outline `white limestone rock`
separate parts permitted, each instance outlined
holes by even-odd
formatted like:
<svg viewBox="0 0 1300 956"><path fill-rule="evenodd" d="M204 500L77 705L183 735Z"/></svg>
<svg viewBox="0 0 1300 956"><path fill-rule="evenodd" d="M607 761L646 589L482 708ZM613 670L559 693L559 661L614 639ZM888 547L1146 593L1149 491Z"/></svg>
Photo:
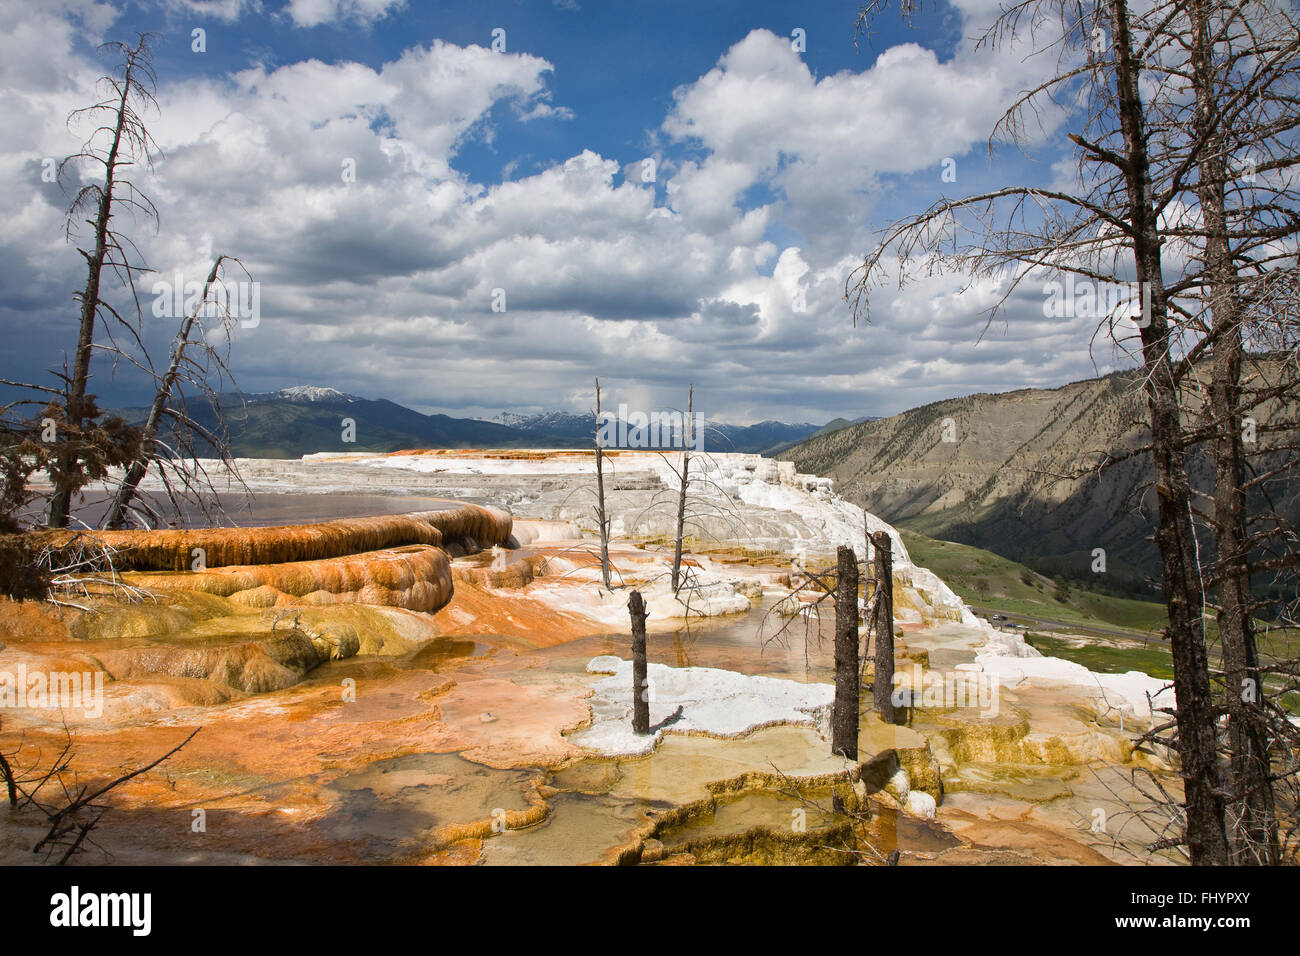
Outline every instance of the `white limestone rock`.
<svg viewBox="0 0 1300 956"><path fill-rule="evenodd" d="M593 717L592 725L570 736L571 743L610 756L650 754L665 732L700 733L721 737L738 737L764 726L783 724L812 726L820 731L827 724L835 690L832 685L746 675L718 668L695 667L675 668L651 662L646 669L651 688L650 721L652 727L682 708L682 718L645 737L633 733L632 661L610 656L594 657L586 666L589 673L611 675L595 683L593 697L589 699Z"/></svg>

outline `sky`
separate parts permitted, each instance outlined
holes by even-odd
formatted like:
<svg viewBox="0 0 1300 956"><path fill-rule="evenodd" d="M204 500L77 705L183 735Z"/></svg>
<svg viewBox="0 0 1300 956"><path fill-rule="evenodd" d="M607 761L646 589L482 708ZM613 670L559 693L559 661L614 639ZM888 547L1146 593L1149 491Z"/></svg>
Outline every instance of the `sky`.
<svg viewBox="0 0 1300 956"><path fill-rule="evenodd" d="M96 46L151 33L159 108L144 115L158 148L132 175L159 210L157 223L123 213L114 223L139 247L145 347L161 362L176 326L167 285L202 282L216 254L238 257L247 315L234 331L231 366L245 394L309 383L458 416L592 407L597 375L611 402L647 409L683 406L689 383L707 419L740 423L886 415L959 394L1062 385L1127 364L1108 343L1092 341L1094 321L1046 316L1038 288L1022 289L989 325L996 288L942 275L873 293L871 323L854 323L844 283L886 223L940 199L1008 183L1052 183L1066 154L1058 117L1046 114L1025 150L987 148L989 132L1017 92L1032 85L1045 64L1012 50L975 47L994 0L927 5L910 27L891 8L877 18L871 39L855 35L856 2L509 0L451 3L386 0L162 0L137 3L0 0L0 77L7 121L0 126L0 213L0 377L48 382L74 344L87 228L66 237L65 212L75 184L46 182L51 165L77 150L90 131L67 116L96 99L96 79L115 65ZM98 362L92 389L106 406L146 403L149 383L127 363ZM125 290L110 285L105 298L124 309Z"/></svg>

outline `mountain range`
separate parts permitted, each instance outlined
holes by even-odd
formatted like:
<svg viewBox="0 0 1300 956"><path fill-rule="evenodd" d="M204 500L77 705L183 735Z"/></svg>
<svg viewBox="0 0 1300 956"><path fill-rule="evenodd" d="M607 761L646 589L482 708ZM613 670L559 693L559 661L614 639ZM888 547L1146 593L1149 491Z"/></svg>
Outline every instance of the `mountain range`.
<svg viewBox="0 0 1300 956"><path fill-rule="evenodd" d="M1106 455L1120 455L1147 443L1145 402L1136 372L1120 372L1051 389L1028 389L947 399L885 418L837 419L822 426L767 421L747 426L706 423L706 450L758 453L794 461L801 472L833 477L839 494L900 527L932 537L980 547L1059 578L1074 579L1093 589L1150 598L1160 576L1158 554L1152 541L1154 503L1147 455L1128 457L1098 472L1087 470ZM562 411L527 414L504 412L488 420L422 413L390 401L357 397L329 387L299 386L269 393L222 397L234 453L242 457L295 457L314 452L385 452L411 448L582 448L593 446L593 416ZM1198 451L1188 457L1193 487L1209 491L1213 480L1212 464ZM1300 496L1288 492L1277 497L1281 511L1300 525ZM214 416L195 403L196 419L211 428ZM1093 572L1098 547L1105 553L1105 572ZM143 409L120 410L132 421L143 419ZM1207 562L1213 557L1208 543L1201 544Z"/></svg>
<svg viewBox="0 0 1300 956"><path fill-rule="evenodd" d="M267 393L222 396L221 402L234 454L241 457L291 458L318 452L385 452L415 448L590 448L595 441L593 416L554 411L528 415L504 413L491 420L422 413L387 400L362 398L331 387L304 385ZM772 454L817 432L818 425L767 421L745 426L706 422L704 450ZM217 417L202 403L194 403L189 411L202 426L213 428ZM130 421L142 421L147 410L137 408L117 410Z"/></svg>
<svg viewBox="0 0 1300 956"><path fill-rule="evenodd" d="M704 447L706 451L754 453L772 455L818 432L818 426L809 423L791 424L770 420L751 425L741 426L706 421L704 432ZM491 422L522 430L546 440L552 440L558 437L583 447L592 443L593 417L589 414L576 414L559 411L552 411L531 415L504 413L493 418Z"/></svg>

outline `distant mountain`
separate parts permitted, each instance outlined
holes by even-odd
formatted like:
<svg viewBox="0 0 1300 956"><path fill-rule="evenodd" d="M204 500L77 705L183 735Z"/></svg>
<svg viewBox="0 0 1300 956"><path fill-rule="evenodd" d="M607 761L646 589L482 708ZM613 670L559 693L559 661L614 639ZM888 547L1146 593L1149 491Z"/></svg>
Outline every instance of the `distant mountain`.
<svg viewBox="0 0 1300 956"><path fill-rule="evenodd" d="M492 423L504 425L533 435L567 439L575 447L585 447L593 442L594 416L590 414L577 414L556 410L533 414L524 414L504 412L491 419Z"/></svg>
<svg viewBox="0 0 1300 956"><path fill-rule="evenodd" d="M879 416L864 416L856 419L836 418L808 434L796 437L769 448L764 454L774 457L792 448L796 445L806 440L831 433L860 423L879 420Z"/></svg>
<svg viewBox="0 0 1300 956"><path fill-rule="evenodd" d="M390 401L365 399L328 386L300 385L273 392L222 397L222 406L234 453L241 457L291 458L318 452L385 452L416 448L584 448L594 444L593 416L557 411L531 415L503 413L491 421L421 413ZM706 450L759 453L809 436L817 426L765 422L750 426L708 425L705 442ZM213 429L217 420L209 408L196 401L190 410L199 424ZM117 410L131 421L143 420L146 410L137 408Z"/></svg>
<svg viewBox="0 0 1300 956"><path fill-rule="evenodd" d="M1137 373L1121 372L1048 390L1030 389L945 400L896 415L818 434L777 456L796 462L800 471L834 477L838 492L895 525L933 537L984 548L1052 575L1085 581L1095 589L1149 595L1160 577L1158 553L1151 539L1155 504L1149 456L1137 455L1077 481L1057 481L1055 476L1076 473L1099 461L1104 454L1142 447L1147 443L1146 407ZM1189 455L1189 472L1194 487L1205 491L1213 485L1213 467L1202 452ZM1300 520L1300 502L1289 492L1278 500L1293 522ZM1106 574L1092 574L1093 550L1106 549ZM1202 554L1210 558L1207 541L1201 541Z"/></svg>
<svg viewBox="0 0 1300 956"><path fill-rule="evenodd" d="M757 453L771 456L794 443L802 441L817 431L817 426L809 423L791 424L770 420L747 426L738 426L710 423L706 429L705 450Z"/></svg>
<svg viewBox="0 0 1300 956"><path fill-rule="evenodd" d="M331 387L307 386L295 386L280 390L276 392L254 397L262 400L275 399L284 399L296 402L351 402L362 401L358 397L347 394Z"/></svg>
<svg viewBox="0 0 1300 956"><path fill-rule="evenodd" d="M776 421L765 421L753 425L743 426L706 422L704 437L705 451L770 454L808 437L817 431L817 426L809 423L789 424ZM591 414L575 414L557 410L531 415L524 415L506 412L495 417L490 421L541 436L561 436L585 446L592 442L594 419Z"/></svg>
<svg viewBox="0 0 1300 956"><path fill-rule="evenodd" d="M410 448L525 447L536 443L534 436L508 426L442 415L427 415L386 400L364 399L332 388L307 385L268 393L222 396L222 407L235 455L242 457L293 458L316 452L387 452ZM195 402L190 410L200 424L212 429L217 418L206 405ZM120 412L133 421L144 417L143 409L127 409Z"/></svg>

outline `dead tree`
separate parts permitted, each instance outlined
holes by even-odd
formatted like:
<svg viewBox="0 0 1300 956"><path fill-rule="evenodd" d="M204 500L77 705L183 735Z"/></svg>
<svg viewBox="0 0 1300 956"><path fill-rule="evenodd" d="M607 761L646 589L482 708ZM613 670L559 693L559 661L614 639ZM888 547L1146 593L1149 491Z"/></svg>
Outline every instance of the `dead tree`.
<svg viewBox="0 0 1300 956"><path fill-rule="evenodd" d="M81 852L109 806L101 800L118 787L158 766L184 748L202 728L196 728L181 742L156 759L94 788L78 782L71 765L73 757L71 736L67 736L61 750L46 766L37 755L37 761L24 767L19 765L22 747L10 755L14 762L0 754L0 772L4 776L11 812L31 806L45 817L48 832L33 846L32 853L44 852L50 857L56 849L61 851L54 863L64 865ZM59 801L52 803L43 791L53 792L62 793Z"/></svg>
<svg viewBox="0 0 1300 956"><path fill-rule="evenodd" d="M682 428L683 450L680 476L680 488L677 513L674 555L671 579L673 593L677 594L680 589L680 574L683 550L683 542L686 517L687 493L689 473L693 411L693 384L689 387L687 414Z"/></svg>
<svg viewBox="0 0 1300 956"><path fill-rule="evenodd" d="M851 546L841 545L837 552L837 582L835 592L835 642L834 647L835 693L832 714L832 753L853 760L857 759L860 707L860 682L858 654L859 633L857 557Z"/></svg>
<svg viewBox="0 0 1300 956"><path fill-rule="evenodd" d="M151 464L156 465L173 512L181 513L181 497L197 503L209 518L206 492L213 488L200 462L200 443L221 459L228 474L239 480L237 464L232 453L222 405L221 383L231 377L226 358L212 340L221 331L228 354L233 317L224 303L212 295L228 257L220 255L214 261L198 301L182 322L171 344L169 365L157 381L155 396L141 431L141 455L130 463L101 524L108 529L124 526L141 483ZM200 392L216 421L212 427L201 425L187 409L185 386ZM217 319L217 328L209 329L202 320L209 311ZM169 424L164 435L164 421Z"/></svg>
<svg viewBox="0 0 1300 956"><path fill-rule="evenodd" d="M100 48L121 55L119 71L101 79L110 94L93 106L72 113L69 122L82 118L97 124L79 153L65 159L59 168L60 180L88 166L94 174L91 182L78 188L67 213L66 232L71 241L83 212L93 243L78 250L87 265L86 283L76 297L80 304L78 337L70 370L65 362L54 387L30 382L2 381L32 395L0 409L0 446L5 482L1 525L19 531L13 505L25 505L27 496L11 493L21 475L40 470L48 475L53 491L42 495L47 525L64 528L72 520L72 497L90 482L109 478L113 468L121 467L126 474L110 508L108 525L116 527L141 510L157 513L140 503L139 484L150 462L158 463L164 492L175 515L183 515L182 499L197 506L206 519L215 520L220 510L215 484L200 457L220 457L235 480L239 480L222 411L221 387L232 376L213 329L204 327L203 313L183 317L165 373L159 375L143 341L144 316L137 287L138 274L146 271L132 242L114 225L123 215L135 213L158 222L156 208L128 176L128 167L149 164L156 149L140 113L155 104L149 37L142 35L134 47L112 42ZM102 416L89 386L96 355L123 362L155 383L155 405L143 429L114 416ZM200 392L214 415L216 426L200 424L188 407L187 390ZM116 307L110 302L110 278L115 278L127 305ZM227 354L230 346L230 315L225 311L221 325ZM213 283L209 279L201 307L206 312Z"/></svg>
<svg viewBox="0 0 1300 956"><path fill-rule="evenodd" d="M1109 19L1113 31L1115 99L1124 151L1110 160L1122 173L1128 207L1126 220L1135 266L1135 276L1144 301L1149 289L1151 315L1139 332L1155 465L1158 518L1156 540L1162 556L1164 595L1170 623L1169 638L1174 662L1179 751L1186 795L1189 842L1193 864L1212 865L1228 863L1226 823L1216 754L1214 701L1211 695L1202 614L1204 599L1193 524L1192 494L1187 472L1179 396L1171 361L1173 338L1163 271L1164 260L1141 88L1142 63L1135 50L1126 0L1108 0Z"/></svg>
<svg viewBox="0 0 1300 956"><path fill-rule="evenodd" d="M639 591L635 590L630 593L628 604L631 622L632 636L633 671L633 733L645 735L650 733L649 712L649 685L647 677L646 621L648 617L643 598Z"/></svg>
<svg viewBox="0 0 1300 956"><path fill-rule="evenodd" d="M652 521L671 507L674 532L666 537L673 551L667 576L671 584L676 571L674 592L690 614L692 594L703 588L693 568L685 560L685 542L688 534L698 539L717 542L743 540L750 536L747 522L731 499L731 493L708 474L707 464L718 465L708 453L684 454L680 467L664 450L660 454L672 476L671 483L666 477L663 484L629 523L640 528L648 518ZM681 432L689 449L702 440L702 433L685 424ZM693 417L693 401L689 414ZM698 466L702 460L707 467Z"/></svg>
<svg viewBox="0 0 1300 956"><path fill-rule="evenodd" d="M597 499L596 510L599 529L601 574L605 590L611 589L611 580L608 544L610 523L607 515L603 467L603 444L601 435L603 423L601 419L601 391L598 377L595 381L596 401L595 419L596 424L595 459L597 482Z"/></svg>
<svg viewBox="0 0 1300 956"><path fill-rule="evenodd" d="M87 209L93 214L87 221L92 233L91 248L78 250L87 263L87 280L77 298L80 304L79 330L71 370L63 373L61 417L66 431L50 474L55 487L49 503L48 524L52 527L67 527L73 493L84 484L81 440L97 411L87 394L91 363L96 345L96 325L102 321L114 323L138 342L141 310L133 276L144 268L135 264L128 249L134 250L134 244L110 225L114 216L123 211L139 212L157 221L155 205L123 174L123 169L139 162L148 163L154 144L139 111L156 105L154 94L156 82L147 35L141 35L133 48L121 43L104 44L100 49L121 55L120 73L101 78L111 94L91 107L73 112L72 119L87 117L97 126L79 153L64 160L59 173L84 162L97 167L103 179L80 188L66 213L69 239L77 216ZM114 272L133 297L136 321L125 318L104 299L104 270Z"/></svg>
<svg viewBox="0 0 1300 956"><path fill-rule="evenodd" d="M1076 189L1012 186L958 200L941 199L923 213L888 227L884 238L848 280L846 295L853 301L855 317L867 317L869 289L883 281L886 253L898 253L898 283L907 282L907 262L919 253L929 253L931 268L1000 279L1003 296L992 312L1026 280L1050 272L1075 274L1091 282L1135 281L1143 308L1135 321L1149 423L1158 515L1156 527L1175 676L1177 740L1186 802L1186 837L1194 864L1223 864L1229 859L1222 780L1216 752L1216 705L1212 695L1202 614L1204 598L1178 386L1174 367L1183 329L1174 316L1165 274L1170 194L1156 188L1167 181L1167 153L1149 151L1163 142L1143 99L1149 33L1140 17L1138 37L1126 0L1095 0L1087 9L1072 0L1032 0L1000 11L981 43L1025 45L1030 56L1058 50L1060 69L1045 82L1019 96L992 134L1018 144L1026 142L1025 128L1044 105L1065 110L1079 158ZM1115 338L1119 316L1110 314L1098 324ZM1108 27L1108 41L1098 49L1095 31ZM867 18L884 4L879 0L863 12Z"/></svg>
<svg viewBox="0 0 1300 956"><path fill-rule="evenodd" d="M1244 340L1233 233L1240 237L1243 217L1229 212L1229 158L1241 143L1231 141L1241 136L1222 121L1221 111L1231 100L1231 78L1239 69L1235 62L1241 51L1232 49L1243 32L1232 11L1217 17L1215 0L1194 0L1187 6L1191 47L1190 81L1195 94L1194 130L1206 147L1197 155L1197 195L1204 235L1200 243L1204 277L1200 289L1209 325L1210 355L1209 416L1214 425L1213 454L1216 466L1213 518L1218 565L1231 569L1220 579L1218 620L1223 659L1229 743L1230 775L1239 794L1240 820L1232 841L1234 862L1277 863L1279 851L1265 721L1259 719L1264 697L1259 686L1259 661L1253 632L1251 582L1245 568L1249 554L1241 380ZM1249 53L1266 56L1254 34L1245 34Z"/></svg>
<svg viewBox="0 0 1300 956"><path fill-rule="evenodd" d="M875 595L872 608L872 631L875 637L873 701L876 712L887 723L895 723L896 717L892 694L894 678L894 649L891 539L887 531L880 531L870 537L874 552Z"/></svg>

